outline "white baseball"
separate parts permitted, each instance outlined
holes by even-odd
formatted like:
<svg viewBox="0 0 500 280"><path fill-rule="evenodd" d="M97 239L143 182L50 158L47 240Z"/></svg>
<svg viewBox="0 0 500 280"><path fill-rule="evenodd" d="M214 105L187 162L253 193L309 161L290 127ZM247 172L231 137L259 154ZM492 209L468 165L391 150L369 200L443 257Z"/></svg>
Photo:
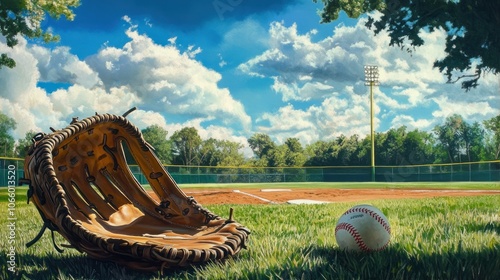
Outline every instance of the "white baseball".
<svg viewBox="0 0 500 280"><path fill-rule="evenodd" d="M383 250L388 245L390 240L391 230L389 222L386 216L377 208L371 205L358 205L349 209L342 215L337 223L335 230L335 238L341 250L357 252L367 252Z"/></svg>

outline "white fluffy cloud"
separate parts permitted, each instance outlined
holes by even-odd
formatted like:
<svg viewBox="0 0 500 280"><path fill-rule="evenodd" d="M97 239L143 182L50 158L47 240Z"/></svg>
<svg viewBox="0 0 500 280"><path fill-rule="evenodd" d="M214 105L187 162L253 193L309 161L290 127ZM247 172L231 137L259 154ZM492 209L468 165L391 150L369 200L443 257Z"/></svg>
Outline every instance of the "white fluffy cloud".
<svg viewBox="0 0 500 280"><path fill-rule="evenodd" d="M356 33L354 28L337 29L336 35L324 39L318 42L313 42L312 38L316 33L315 29L303 35L298 34L296 23L288 28L279 22L273 22L269 28L270 42L269 49L239 66L240 70L251 75L262 77L271 77L274 81L273 90L283 95L283 101L298 100L304 101L312 99L323 99L327 94L331 94L333 88L343 83L356 81L360 80L359 73L363 73L364 55L358 55L365 53L370 47L355 40L362 35ZM368 36L368 31L363 30L365 36ZM337 38L343 34L346 38Z"/></svg>
<svg viewBox="0 0 500 280"><path fill-rule="evenodd" d="M108 91L113 88L129 88L140 100L141 108L148 110L211 119L215 117L232 122L239 123L248 130L251 122L250 118L245 112L243 105L232 97L228 89L218 87L217 83L221 80L221 75L213 70L207 68L194 58L202 50L191 46L183 53L173 44L166 46L155 44L151 38L140 34L134 29L128 29L126 33L130 40L122 48L107 47L99 51L99 53L86 59L87 63L97 72L104 86Z"/></svg>
<svg viewBox="0 0 500 280"><path fill-rule="evenodd" d="M173 44L164 46L157 44L149 37L138 33L134 26L125 31L129 41L121 47L105 46L97 53L82 61L67 47L58 47L51 49L38 45L31 45L23 38L19 39L19 44L14 48L8 48L4 41L0 41L0 53L6 53L17 61L17 67L10 69L5 67L0 70L0 110L17 121L17 128L14 132L14 138L23 138L27 130L48 131L49 126L60 128L66 126L73 116L86 117L98 112L102 113L106 112L120 114L134 106L141 108L130 116L142 128L155 123L165 128L183 127L183 124L168 123L168 116L174 114L188 119L195 118L202 121L218 121L219 125L228 124L235 124L244 130L250 129L251 119L245 112L243 104L233 98L229 90L218 86L221 75L201 64L195 57L202 49L190 45L184 52L180 50ZM48 93L38 85L39 82L60 83L70 86ZM214 130L219 126L213 125ZM229 135L230 131L223 133Z"/></svg>
<svg viewBox="0 0 500 280"><path fill-rule="evenodd" d="M407 131L411 131L415 129L423 130L427 130L432 129L433 125L434 126L438 124L426 119L419 119L415 120L414 117L406 115L399 115L395 117L394 117L391 123L393 127L398 127L405 126L407 127Z"/></svg>
<svg viewBox="0 0 500 280"><path fill-rule="evenodd" d="M37 87L37 83L40 77L40 73L36 67L37 61L27 46L26 40L19 38L19 43L16 47L12 49L6 46L6 44L0 39L0 53L6 53L15 59L17 66L12 69L4 67L0 70L0 106L1 112L16 120L17 126L14 132L14 138L23 138L28 130L40 130L40 126L48 129L48 125L57 127L61 125L62 114L55 109L49 97L45 91Z"/></svg>
<svg viewBox="0 0 500 280"><path fill-rule="evenodd" d="M309 106L306 110L297 109L291 104L281 107L277 112L264 114L261 118L257 119L257 123L262 123L257 129L263 132L274 136L278 142L283 143L287 138L294 137L300 139L303 144L310 144L318 140L325 140L334 138L343 134L348 135L356 134L363 136L370 131L370 119L369 110L364 99L358 96L351 99L345 99L333 97L326 98L318 105ZM379 107L375 107L375 112L379 111ZM379 119L375 119L376 126Z"/></svg>
<svg viewBox="0 0 500 280"><path fill-rule="evenodd" d="M380 85L374 88L375 100L375 129L379 131L404 125L411 129L428 130L451 114L460 114L470 122L493 117L500 112L499 78L488 73L483 77L480 88L465 93L459 84L447 84L445 76L432 66L434 61L444 56L445 33L441 29L430 33L422 31L421 36L426 41L424 45L409 53L397 47L389 47L389 37L384 31L375 36L364 25L364 20L360 20L355 26L349 27L340 25L335 28L333 35L314 40L317 35L315 29L300 35L296 23L286 27L282 22L273 22L269 29L270 44L268 49L238 66L239 70L249 75L272 80L271 90L280 95L284 104L274 112L268 113L261 117L258 129L269 134L282 141L288 137L300 137L305 144L321 139L330 139L341 134L349 135L356 134L363 136L369 134L370 125L369 90L364 84L364 65L379 65ZM422 110L418 117L409 116L407 110Z"/></svg>
<svg viewBox="0 0 500 280"><path fill-rule="evenodd" d="M57 47L52 50L38 45L34 45L29 48L29 51L33 56L36 61L37 67L40 74L39 81L43 82L64 83L77 84L90 89L101 84L97 73L90 68L88 64L80 60L76 55L72 54L69 47Z"/></svg>

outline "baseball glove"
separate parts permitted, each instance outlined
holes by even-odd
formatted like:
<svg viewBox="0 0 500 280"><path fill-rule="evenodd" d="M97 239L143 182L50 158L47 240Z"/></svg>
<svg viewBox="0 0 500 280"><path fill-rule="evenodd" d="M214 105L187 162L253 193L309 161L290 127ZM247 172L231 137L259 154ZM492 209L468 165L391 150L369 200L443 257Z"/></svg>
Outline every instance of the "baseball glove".
<svg viewBox="0 0 500 280"><path fill-rule="evenodd" d="M51 230L54 246L60 251L54 240L54 230L62 235L70 244L64 246L75 248L92 258L115 262L136 269L162 271L166 268L194 265L234 256L244 247L250 231L232 219L232 208L228 219L224 219L204 208L181 190L159 161L150 145L144 140L140 131L125 118L134 108L122 116L107 114L98 114L80 121L76 119L67 127L49 134L36 134L25 161L25 182L29 184L28 197L36 206L44 222L43 227L36 238L26 245L31 246L39 239L47 228ZM146 191L128 167L132 159L137 164L148 181L152 192Z"/></svg>

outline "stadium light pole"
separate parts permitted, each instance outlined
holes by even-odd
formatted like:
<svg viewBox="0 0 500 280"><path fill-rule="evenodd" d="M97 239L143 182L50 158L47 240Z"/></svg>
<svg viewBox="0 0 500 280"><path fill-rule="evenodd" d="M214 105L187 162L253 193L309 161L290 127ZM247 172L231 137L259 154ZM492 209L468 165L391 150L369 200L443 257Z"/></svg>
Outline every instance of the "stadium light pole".
<svg viewBox="0 0 500 280"><path fill-rule="evenodd" d="M371 180L375 182L375 145L374 122L374 105L373 86L379 85L379 79L378 66L367 65L364 66L365 76L365 85L370 87L370 111L371 133Z"/></svg>

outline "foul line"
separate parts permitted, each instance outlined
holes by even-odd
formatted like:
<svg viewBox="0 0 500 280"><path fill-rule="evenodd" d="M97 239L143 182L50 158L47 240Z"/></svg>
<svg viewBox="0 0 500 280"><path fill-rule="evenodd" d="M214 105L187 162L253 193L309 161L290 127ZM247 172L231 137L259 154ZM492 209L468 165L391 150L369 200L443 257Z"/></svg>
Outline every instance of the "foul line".
<svg viewBox="0 0 500 280"><path fill-rule="evenodd" d="M273 204L277 204L277 202L272 201L258 196L256 195L244 192L242 192L239 190L233 190L233 192L238 193L252 197L268 203Z"/></svg>

